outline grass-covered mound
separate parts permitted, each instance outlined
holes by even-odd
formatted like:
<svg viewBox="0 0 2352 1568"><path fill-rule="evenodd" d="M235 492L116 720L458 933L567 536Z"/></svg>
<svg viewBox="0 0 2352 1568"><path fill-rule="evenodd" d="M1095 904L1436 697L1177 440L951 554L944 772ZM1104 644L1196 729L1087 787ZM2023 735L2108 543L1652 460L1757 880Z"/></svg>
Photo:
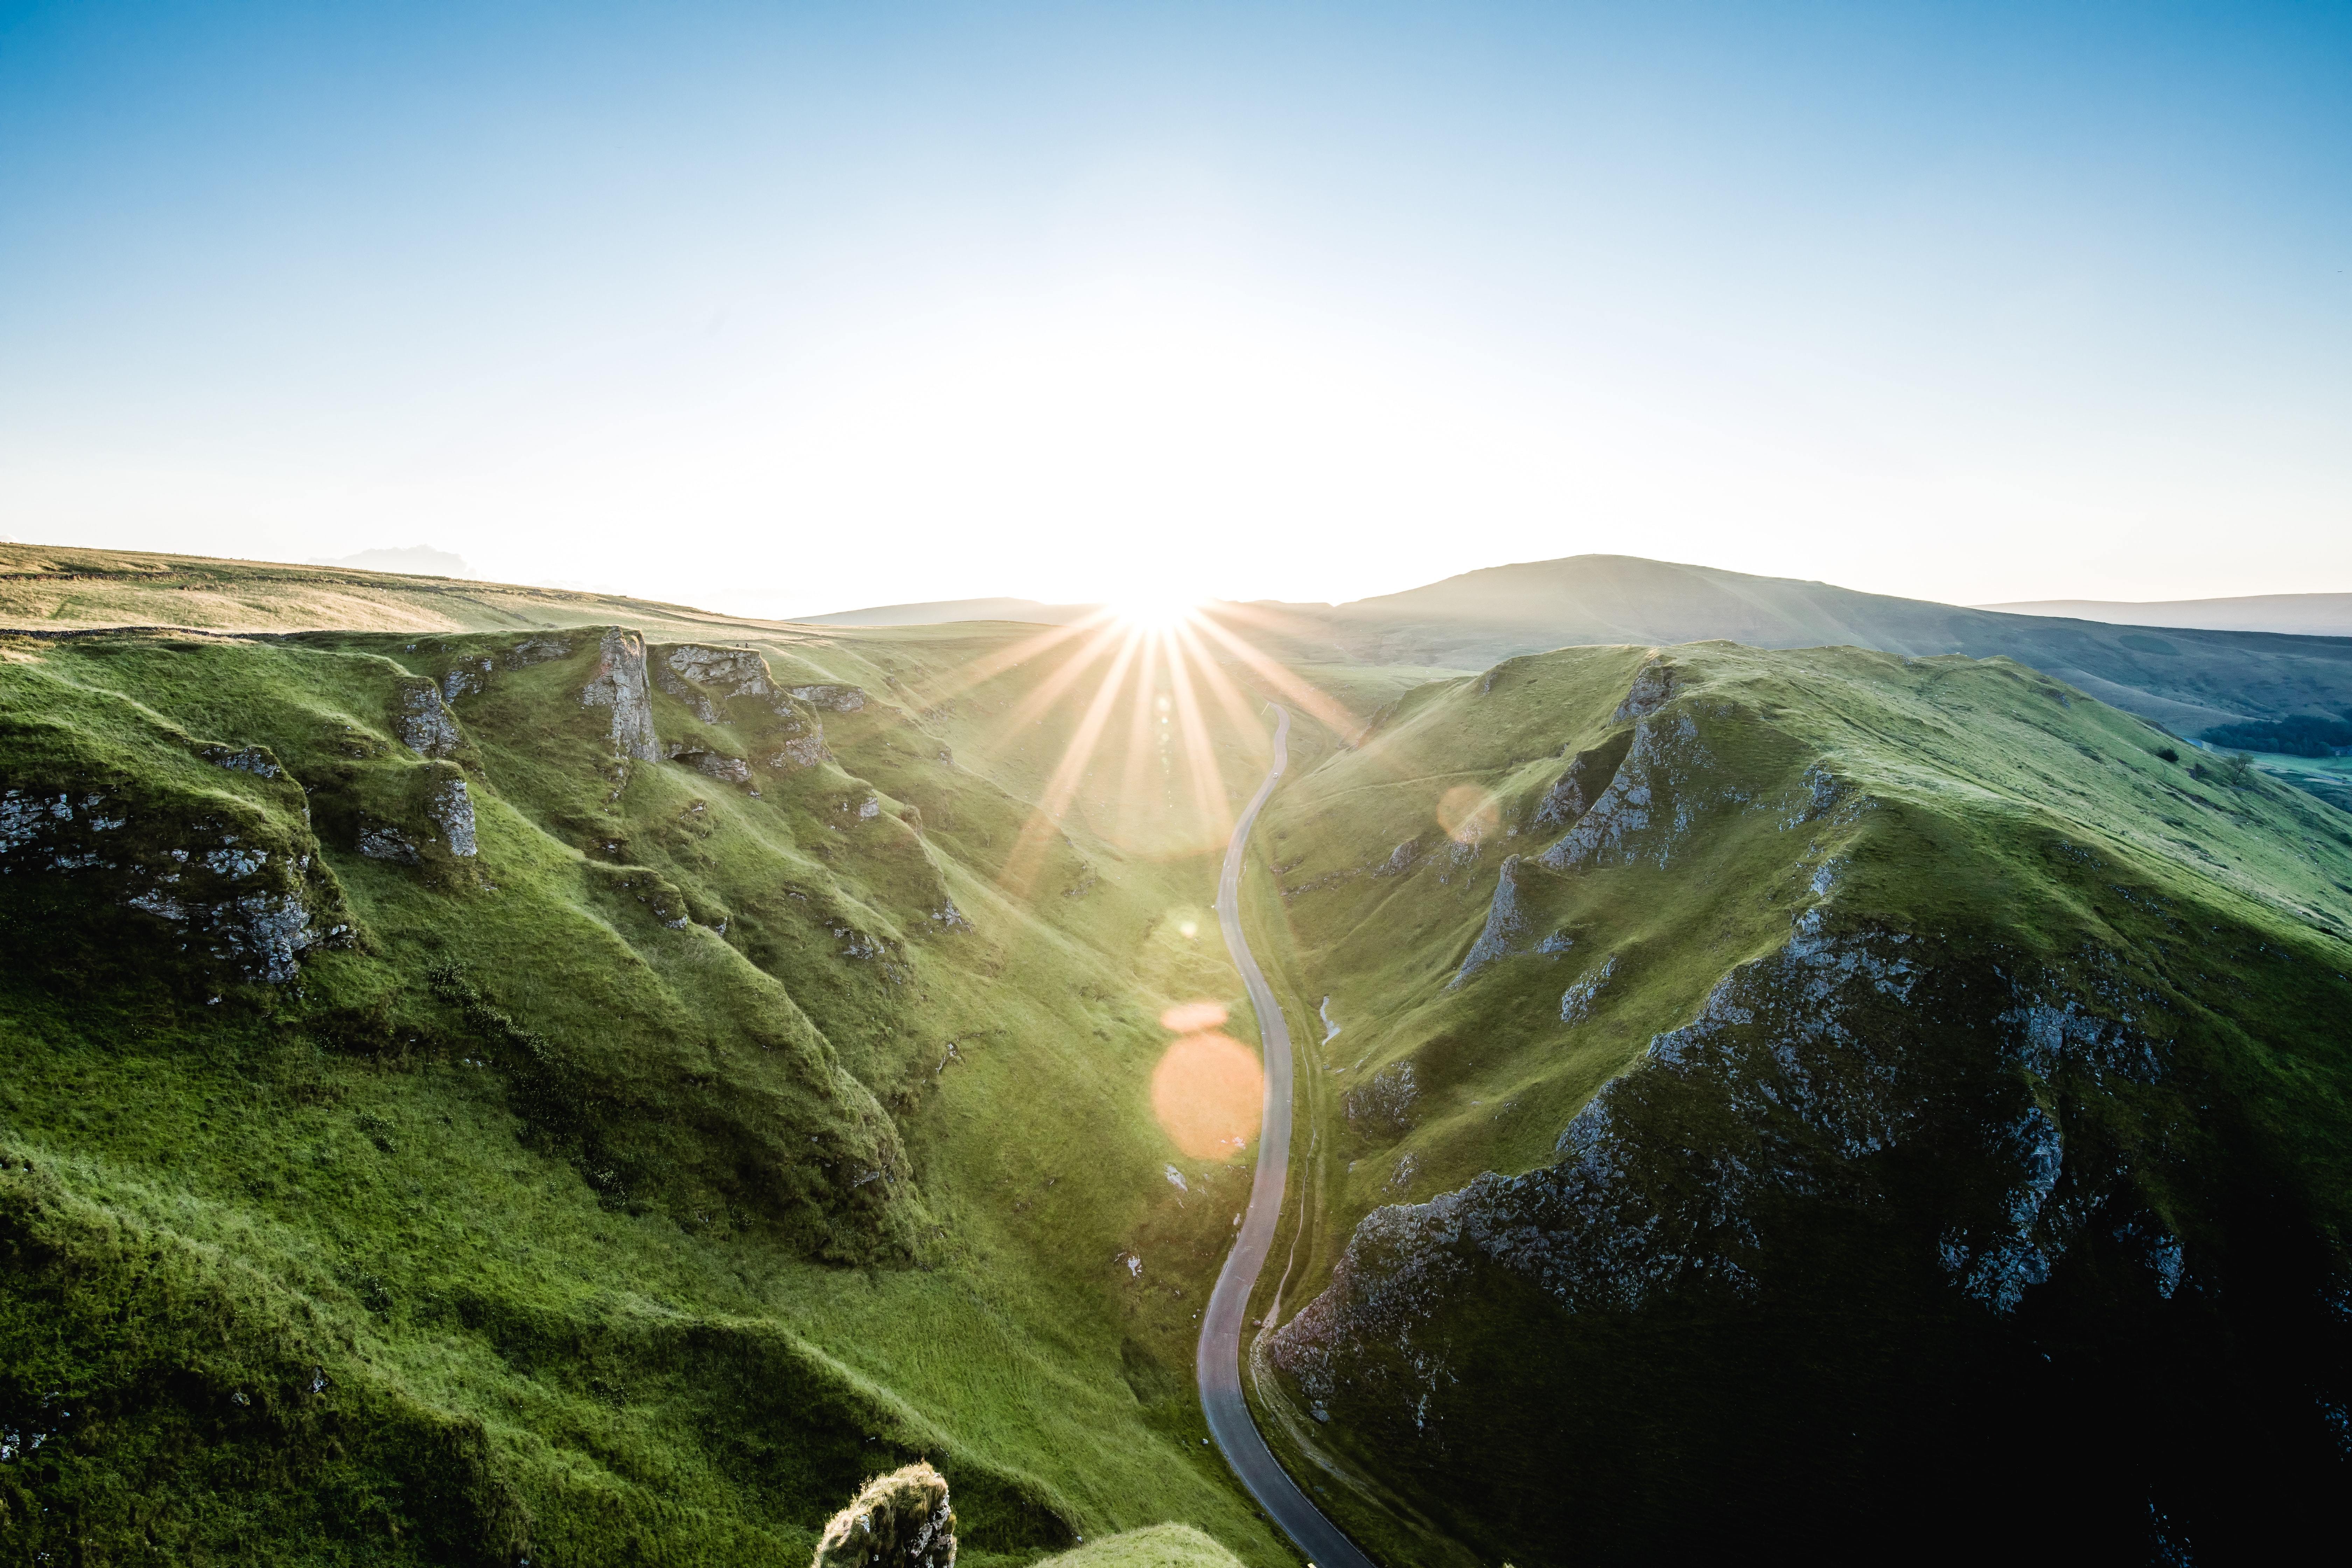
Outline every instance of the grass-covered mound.
<svg viewBox="0 0 2352 1568"><path fill-rule="evenodd" d="M1169 1524L1129 1531L1085 1544L1044 1560L1037 1568L1234 1568L1239 1560L1214 1540L1190 1526Z"/></svg>
<svg viewBox="0 0 2352 1568"><path fill-rule="evenodd" d="M2150 727L2006 661L1896 658L1839 648L1773 655L1715 643L1667 649L1565 649L1409 693L1352 749L1305 770L1266 814L1255 920L1301 1016L1323 1016L1310 1068L1309 1212L1256 1363L1282 1444L1354 1475L1355 1489L1303 1462L1343 1520L1404 1555L1541 1562L1985 1550L2023 1536L2093 1562L2252 1551L2318 1523L2352 1454L2352 818L2250 770L2195 774Z"/></svg>
<svg viewBox="0 0 2352 1568"><path fill-rule="evenodd" d="M1192 1325L1247 1168L1183 1159L1150 1118L1149 1086L1169 1004L1234 990L1221 954L1193 938L1211 864L1186 834L1117 841L1037 826L1030 803L1072 720L1020 709L1055 658L963 674L1003 646L929 636L733 647L595 628L437 637L332 634L257 641L130 634L0 646L0 1556L9 1561L806 1563L827 1516L867 1475L926 1457L953 1483L966 1560L1029 1556L1129 1522L1191 1519L1267 1562L1277 1549L1201 1441L1188 1372Z"/></svg>

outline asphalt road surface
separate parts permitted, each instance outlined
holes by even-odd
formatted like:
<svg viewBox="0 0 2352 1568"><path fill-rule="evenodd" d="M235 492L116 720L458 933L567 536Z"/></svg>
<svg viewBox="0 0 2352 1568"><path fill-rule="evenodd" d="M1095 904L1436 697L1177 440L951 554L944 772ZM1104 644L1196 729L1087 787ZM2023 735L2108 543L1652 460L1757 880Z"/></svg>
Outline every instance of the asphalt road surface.
<svg viewBox="0 0 2352 1568"><path fill-rule="evenodd" d="M1268 1256L1284 1198L1292 1118L1292 1050L1285 1018L1244 937L1239 914L1239 884L1248 836L1286 767L1289 713L1276 705L1273 766L1234 827L1221 875L1216 907L1225 944L1242 975L1260 1027L1265 1062L1265 1100L1255 1177L1247 1210L1205 1310L1196 1359L1198 1388L1212 1436L1229 1464L1262 1509L1317 1568L1371 1568L1370 1560L1319 1510L1276 1460L1255 1425L1240 1386L1240 1347L1249 1297Z"/></svg>

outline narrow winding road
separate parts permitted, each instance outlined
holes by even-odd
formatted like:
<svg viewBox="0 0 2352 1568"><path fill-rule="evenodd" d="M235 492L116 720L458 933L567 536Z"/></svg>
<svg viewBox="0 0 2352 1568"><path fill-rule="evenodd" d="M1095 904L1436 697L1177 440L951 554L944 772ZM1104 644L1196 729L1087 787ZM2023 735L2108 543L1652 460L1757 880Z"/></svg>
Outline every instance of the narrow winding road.
<svg viewBox="0 0 2352 1568"><path fill-rule="evenodd" d="M1262 1509L1318 1568L1373 1568L1369 1558L1314 1505L1276 1459L1253 1422L1241 1385L1240 1346L1250 1294L1268 1256L1284 1200L1293 1106L1293 1052L1284 1016L1244 936L1239 910L1241 876L1249 833L1285 770L1290 714L1276 704L1272 767L1234 827L1223 868L1215 906L1225 943L1243 979L1260 1027L1265 1066L1265 1100L1255 1172L1248 1207L1204 1312L1196 1361L1198 1387L1211 1434L1227 1461Z"/></svg>

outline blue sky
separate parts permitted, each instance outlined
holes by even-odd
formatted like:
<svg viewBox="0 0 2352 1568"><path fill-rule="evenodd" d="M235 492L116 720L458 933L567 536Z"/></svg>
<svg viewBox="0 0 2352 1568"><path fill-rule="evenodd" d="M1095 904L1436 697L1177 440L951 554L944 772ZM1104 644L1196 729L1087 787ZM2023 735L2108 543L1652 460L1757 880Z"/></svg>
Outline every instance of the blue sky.
<svg viewBox="0 0 2352 1568"><path fill-rule="evenodd" d="M762 614L971 594L1097 598L1145 583L1239 597L1350 598L1507 560L1616 551L1956 600L2352 590L2352 5L0 5L0 535L292 560L429 542L499 577L594 584Z"/></svg>

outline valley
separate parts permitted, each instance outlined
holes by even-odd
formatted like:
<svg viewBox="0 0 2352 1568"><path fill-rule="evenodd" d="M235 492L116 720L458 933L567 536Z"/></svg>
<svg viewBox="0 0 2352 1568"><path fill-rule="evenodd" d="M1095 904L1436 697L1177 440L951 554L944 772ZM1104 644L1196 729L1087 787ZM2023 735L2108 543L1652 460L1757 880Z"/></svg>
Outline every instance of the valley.
<svg viewBox="0 0 2352 1568"><path fill-rule="evenodd" d="M2143 1561L2164 1542L2258 1553L2333 1494L2352 1390L2352 814L2011 657L1645 637L1479 656L1475 638L1349 643L1292 607L1226 606L1160 639L1104 622L788 625L598 595L180 558L83 559L18 550L0 658L0 978L1 1542L97 1562L805 1563L829 1512L868 1475L924 1458L949 1478L968 1561L1282 1564L1297 1552L1227 1466L1193 1380L1223 1367L1298 1492L1378 1563L1547 1563L2044 1536L2094 1560ZM1269 998L1287 1027L1288 1157L1261 1171L1255 1051ZM1223 921L1265 973L1257 998L1218 942ZM1484 622L1538 627L1507 595Z"/></svg>

